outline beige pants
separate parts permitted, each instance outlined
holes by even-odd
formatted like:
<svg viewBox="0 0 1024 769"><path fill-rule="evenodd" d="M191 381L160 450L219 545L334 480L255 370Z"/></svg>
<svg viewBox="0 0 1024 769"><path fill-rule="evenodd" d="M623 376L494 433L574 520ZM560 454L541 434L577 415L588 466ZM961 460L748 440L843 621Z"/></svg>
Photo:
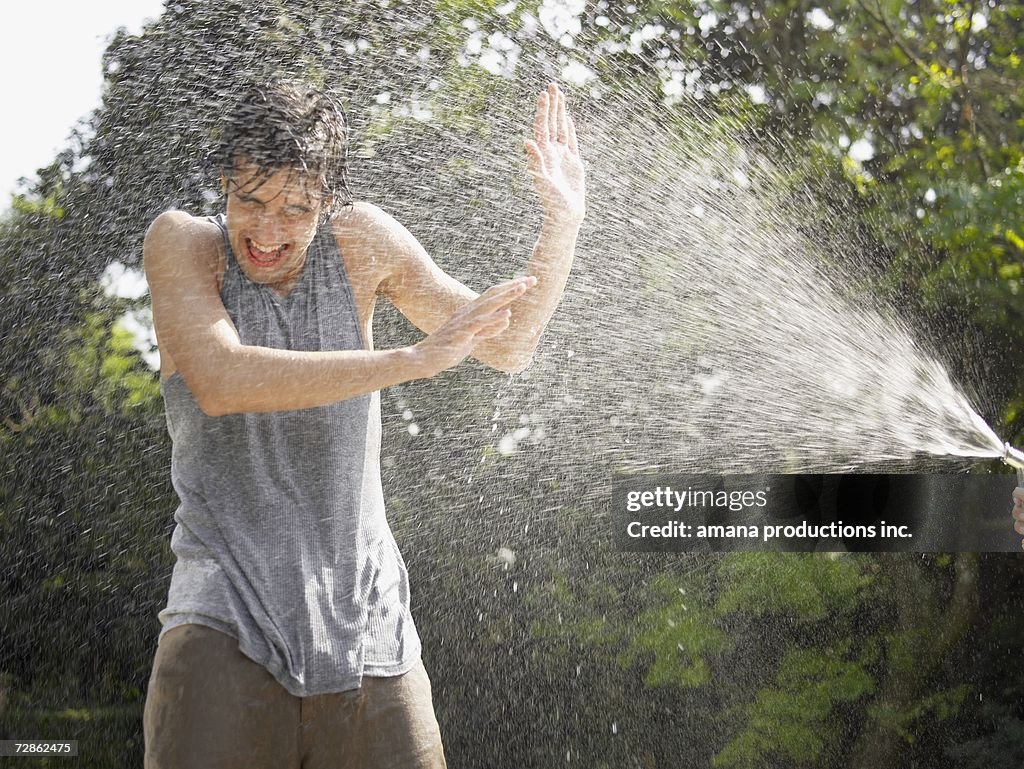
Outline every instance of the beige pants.
<svg viewBox="0 0 1024 769"><path fill-rule="evenodd" d="M421 661L404 675L389 677L364 677L359 690L300 698L289 694L266 669L239 652L237 639L206 626L189 624L170 629L159 642L148 687L144 712L145 769L445 769L446 763L432 704L430 682Z"/></svg>

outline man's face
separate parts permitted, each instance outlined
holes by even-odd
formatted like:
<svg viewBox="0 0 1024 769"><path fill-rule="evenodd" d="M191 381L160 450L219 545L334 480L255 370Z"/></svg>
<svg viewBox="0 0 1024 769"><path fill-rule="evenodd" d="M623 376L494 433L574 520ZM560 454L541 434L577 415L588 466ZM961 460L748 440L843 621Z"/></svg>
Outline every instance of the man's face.
<svg viewBox="0 0 1024 769"><path fill-rule="evenodd" d="M268 177L259 174L255 165L241 158L235 165L235 172L227 187L226 223L229 241L240 267L250 279L279 290L288 290L304 266L307 250L315 235L323 204L319 181L315 176L289 169L280 169Z"/></svg>

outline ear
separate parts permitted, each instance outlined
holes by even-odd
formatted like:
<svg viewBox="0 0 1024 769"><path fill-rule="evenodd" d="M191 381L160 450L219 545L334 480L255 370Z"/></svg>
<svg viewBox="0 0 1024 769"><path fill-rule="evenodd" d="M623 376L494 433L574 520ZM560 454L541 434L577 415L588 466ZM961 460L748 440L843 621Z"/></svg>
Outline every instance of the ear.
<svg viewBox="0 0 1024 769"><path fill-rule="evenodd" d="M332 213L332 207L334 199L333 195L329 195L322 197L318 216L321 220L325 220L329 219Z"/></svg>
<svg viewBox="0 0 1024 769"><path fill-rule="evenodd" d="M221 190L222 194L226 194L228 187L228 180L226 176L221 172L220 177L220 182Z"/></svg>

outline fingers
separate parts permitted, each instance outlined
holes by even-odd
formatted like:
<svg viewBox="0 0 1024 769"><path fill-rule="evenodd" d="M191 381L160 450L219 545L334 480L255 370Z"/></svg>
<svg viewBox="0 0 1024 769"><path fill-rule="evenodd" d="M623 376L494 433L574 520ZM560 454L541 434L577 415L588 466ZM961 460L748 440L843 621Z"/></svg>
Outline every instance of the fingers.
<svg viewBox="0 0 1024 769"><path fill-rule="evenodd" d="M564 144L568 143L568 116L566 106L564 93L556 87L557 99L557 141Z"/></svg>
<svg viewBox="0 0 1024 769"><path fill-rule="evenodd" d="M548 140L548 95L547 91L543 91L538 95L537 110L534 125L534 136L536 144L540 145L544 143Z"/></svg>
<svg viewBox="0 0 1024 769"><path fill-rule="evenodd" d="M537 283L537 278L533 276L513 279L491 287L476 299L469 307L471 312L475 314L479 313L484 314L498 310L516 300Z"/></svg>
<svg viewBox="0 0 1024 769"><path fill-rule="evenodd" d="M484 339L496 336L504 331L509 327L511 318L511 310L506 308L494 314L485 322L481 324L474 335L474 339Z"/></svg>
<svg viewBox="0 0 1024 769"><path fill-rule="evenodd" d="M536 276L522 276L507 280L492 286L483 293L480 298L502 294L522 288L523 289L529 288L535 285L537 281Z"/></svg>
<svg viewBox="0 0 1024 769"><path fill-rule="evenodd" d="M556 141L558 137L558 105L559 91L555 83L550 83L547 90L548 102L548 137L550 141Z"/></svg>
<svg viewBox="0 0 1024 769"><path fill-rule="evenodd" d="M1024 535L1024 487L1017 486L1013 491L1012 496L1014 503L1011 514L1015 521L1014 526L1014 531L1019 534ZM1022 542L1022 548L1024 548L1024 542Z"/></svg>
<svg viewBox="0 0 1024 769"><path fill-rule="evenodd" d="M578 145L575 127L566 107L565 96L556 83L552 82L538 95L537 108L534 123L534 141L539 146L543 146L547 142L556 142L566 144L573 152L578 154Z"/></svg>
<svg viewBox="0 0 1024 769"><path fill-rule="evenodd" d="M545 173L545 166L542 154L536 142L527 140L524 144L527 153L528 169L531 175L544 177Z"/></svg>

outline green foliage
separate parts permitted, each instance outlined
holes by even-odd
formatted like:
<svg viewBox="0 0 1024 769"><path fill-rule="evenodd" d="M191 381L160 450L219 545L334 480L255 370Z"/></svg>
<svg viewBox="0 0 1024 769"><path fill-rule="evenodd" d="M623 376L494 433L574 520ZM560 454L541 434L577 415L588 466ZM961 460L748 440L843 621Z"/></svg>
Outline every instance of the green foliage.
<svg viewBox="0 0 1024 769"><path fill-rule="evenodd" d="M440 15L446 25L457 26L465 19L490 13L500 4L497 0L435 0L434 7Z"/></svg>
<svg viewBox="0 0 1024 769"><path fill-rule="evenodd" d="M764 765L766 756L780 757L788 766L821 766L823 757L835 731L832 715L839 704L854 701L872 692L875 681L858 663L843 659L850 644L845 644L837 648L788 650L782 660L774 684L758 690L754 701L745 707L745 727L714 757L713 766L751 769Z"/></svg>
<svg viewBox="0 0 1024 769"><path fill-rule="evenodd" d="M142 715L141 703L110 707L43 709L28 709L19 697L5 719L11 734L24 739L37 739L29 735L50 735L46 739L78 740L78 756L72 759L80 769L106 769L120 765L125 754L142 751L142 734L138 728ZM67 764L70 760L65 757L40 757L28 759L34 766L56 769Z"/></svg>
<svg viewBox="0 0 1024 769"><path fill-rule="evenodd" d="M922 720L926 719L930 723L945 722L960 713L966 699L971 692L971 686L963 684L937 691L915 701L907 707L896 707L891 703L883 701L872 705L868 710L870 716L892 728L908 743L914 742L916 733Z"/></svg>
<svg viewBox="0 0 1024 769"><path fill-rule="evenodd" d="M719 691L727 704L721 712L732 729L714 753L713 765L724 767L801 766L845 766L843 755L863 749L868 723L896 736L896 744L909 745L932 723L956 720L962 713L972 685L927 674L936 667L936 628L959 621L952 609L943 617L945 586L955 561L943 555L917 565L883 557L821 554L736 553L723 555L709 574L660 573L643 582L640 611L631 611L621 597L617 606L593 587L572 585L555 577L540 603L559 610L558 625L537 623L535 633L573 639L584 647L616 649L618 664L641 669L645 686ZM851 722L866 724L860 737L851 728ZM905 595L918 596L908 612Z"/></svg>
<svg viewBox="0 0 1024 769"><path fill-rule="evenodd" d="M61 197L60 191L56 190L43 198L35 199L22 195L13 195L11 201L11 211L16 215L41 216L56 219L64 218L65 210L58 201Z"/></svg>
<svg viewBox="0 0 1024 769"><path fill-rule="evenodd" d="M728 635L713 625L708 610L698 601L688 600L686 584L693 590L692 583L665 575L658 575L649 587L653 594L661 597L663 603L642 613L637 619L634 629L625 637L629 647L617 657L622 665L633 665L650 661L643 682L649 686L662 686L673 685L687 687L700 686L709 682L712 674L707 659L722 652L731 645Z"/></svg>
<svg viewBox="0 0 1024 769"><path fill-rule="evenodd" d="M86 317L85 325L70 337L68 360L71 378L68 384L75 392L90 392L108 414L117 411L127 413L138 407L147 407L152 410L160 410L158 376L142 362L136 349L132 332L111 321L110 312L96 312Z"/></svg>
<svg viewBox="0 0 1024 769"><path fill-rule="evenodd" d="M140 37L119 33L106 53L104 103L92 120L90 138L77 137L0 221L0 407L0 540L6 543L0 607L5 619L0 669L35 698L18 697L7 721L26 733L75 736L74 715L85 703L130 701L134 715L121 715L95 765L115 766L120 754L138 753L138 709L170 566L166 543L174 497L168 482L169 453L155 379L114 321L125 306L96 303L96 280L112 258L137 261L145 225L169 204L207 213L216 181L202 161L227 97L244 81L274 71L298 73L343 92L352 114L362 179L375 198L447 215L437 250L455 250L447 235L468 228L442 195L420 188L413 200L375 159L392 154L429 177L438 167L470 189L479 181L457 146L435 146L439 126L450 136L487 134L484 112L521 109L520 92L570 61L585 63L600 78L573 95L585 103L590 85L629 96L640 110L666 96L678 106L681 155L688 135L760 149L791 171L793 190L808 186L824 204L841 203L868 263L885 274L875 289L916 307L932 328L957 328L993 361L1015 361L1024 345L1020 292L1023 266L1022 3L872 0L595 4L586 7L572 48L523 28L535 1L502 16L497 1L444 0L410 14L410 4L292 2L226 3L180 0ZM956 558L886 560L882 557L742 554L653 567L634 559L606 560L607 571L562 563L569 551L595 560L593 537L570 540L561 524L582 532L587 515L570 490L583 484L554 459L543 489L561 523L540 522L558 531L553 557L513 599L505 573L482 573L485 558L452 556L416 515L447 504L467 521L490 514L466 503L462 484L443 494L416 476L388 500L400 530L434 558L420 573L422 630L443 664L454 659L441 691L465 753L505 727L497 765L538 765L575 725L600 722L601 738L581 731L573 743L586 765L679 765L694 747L672 742L684 713L689 733L707 737L692 765L838 767L872 735L896 734L899 755L881 749L871 767L940 765L949 732L964 745L946 752L965 767L1021 764L1019 633L1005 618L1019 616L1019 567L995 560L975 583L994 622L971 617L969 634L932 656L934 638L947 624ZM471 16L486 35L499 30L524 47L512 81L459 64ZM1018 437L1024 433L1024 367L1007 365L992 373L990 414ZM415 98L434 111L423 123L373 105L384 91L395 105ZM638 715L629 749L601 720L615 711ZM976 725L965 716L986 675L985 701L996 700L990 724ZM510 688L496 660L513 660L536 676ZM465 455L450 447L453 464L477 465L479 453L468 439ZM854 160L848 144L869 138L875 156ZM479 644L471 654L448 653L459 633ZM470 414L451 431L462 436L489 419ZM399 465L417 467L415 450L403 446ZM834 23L830 30L810 22L815 7ZM411 51L430 52L414 70L405 65ZM693 83L674 93L673 77L686 71ZM485 681L460 679L456 667L468 666ZM971 10L987 18L986 28L972 28ZM477 539L497 537L489 519ZM808 165L787 164L787 154L809 158ZM435 152L427 159L416 150L427 141ZM655 288L657 262L643 276ZM583 659L592 678L578 685ZM700 28L709 10L719 23Z"/></svg>
<svg viewBox="0 0 1024 769"><path fill-rule="evenodd" d="M569 613L567 617L560 611L555 617L535 622L531 626L531 633L537 636L575 640L587 646L613 646L620 640L614 625L608 621L607 614L594 611L595 607L603 605L613 596L606 585L594 583L585 586L588 592L584 595L577 595L564 575L556 573L539 591L535 591L528 599L532 606L553 605L564 607Z"/></svg>
<svg viewBox="0 0 1024 769"><path fill-rule="evenodd" d="M727 558L719 572L726 586L717 601L715 609L720 615L741 610L757 616L783 612L795 620L814 622L823 620L837 612L850 612L865 601L875 580L872 574L864 572L862 566L855 559L799 554L751 553Z"/></svg>

